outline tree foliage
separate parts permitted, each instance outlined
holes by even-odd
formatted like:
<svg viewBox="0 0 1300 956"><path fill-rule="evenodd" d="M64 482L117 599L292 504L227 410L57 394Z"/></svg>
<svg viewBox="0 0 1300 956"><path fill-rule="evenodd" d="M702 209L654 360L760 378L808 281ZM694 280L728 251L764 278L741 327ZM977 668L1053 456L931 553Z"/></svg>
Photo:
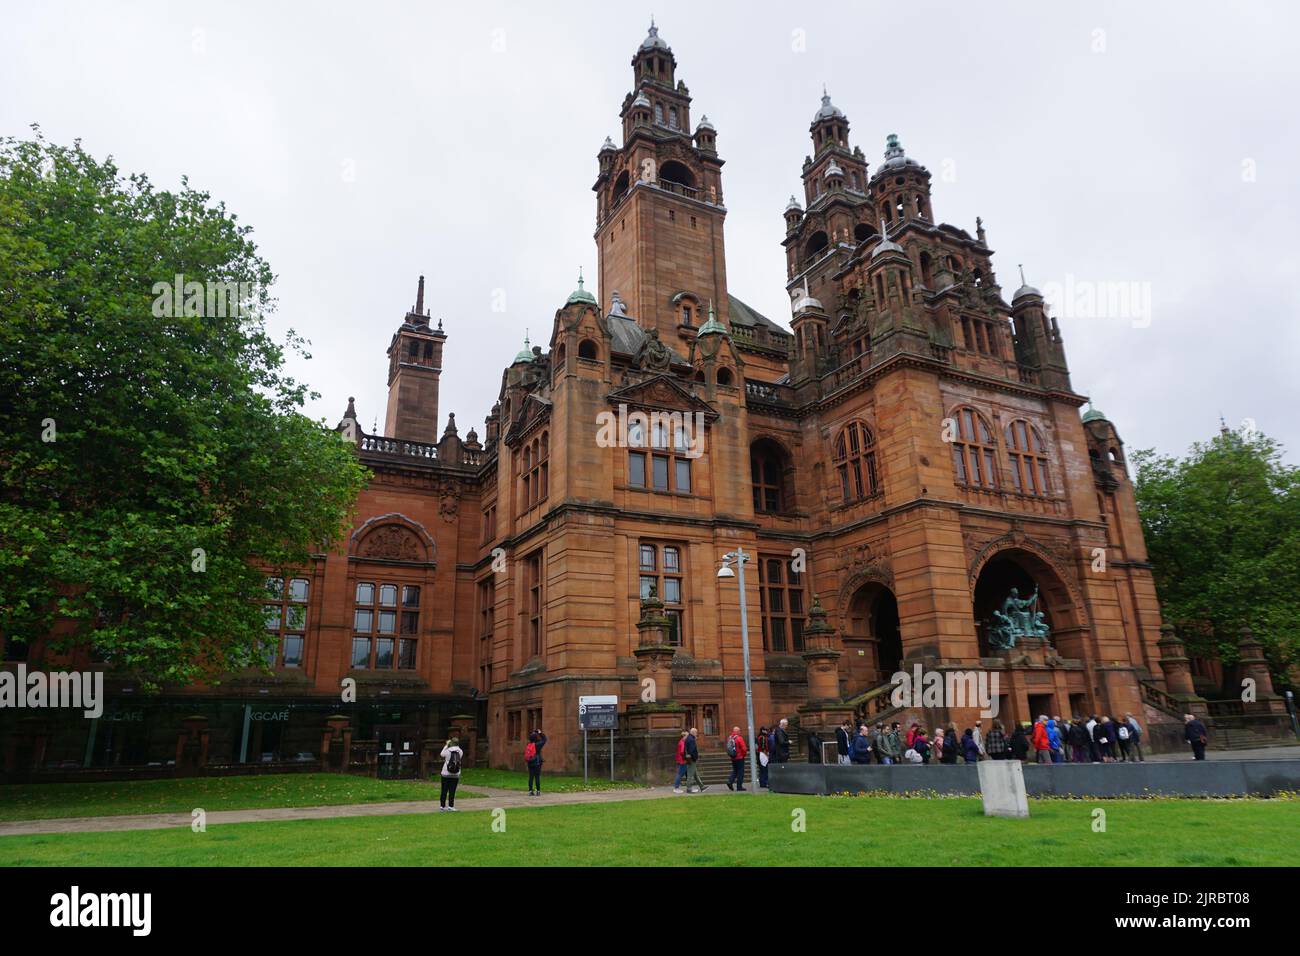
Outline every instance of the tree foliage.
<svg viewBox="0 0 1300 956"><path fill-rule="evenodd" d="M341 539L366 473L347 444L300 412L308 390L283 371L287 352L304 353L304 342L291 332L283 344L269 338L263 319L273 309L271 269L234 215L183 180L180 191L156 190L144 175L121 176L111 159L98 161L80 147L50 144L37 129L33 140L0 139L0 633L12 642L46 637L55 652L93 642L118 668L149 685L207 679L261 660L258 648L266 633L257 600L264 596L265 570L300 568ZM202 299L160 310L156 283L173 283L177 275L201 283L245 283L246 301L213 309Z"/></svg>
<svg viewBox="0 0 1300 956"><path fill-rule="evenodd" d="M1284 464L1278 444L1259 432L1238 433L1224 429L1208 442L1195 444L1185 458L1164 457L1149 449L1135 453L1137 505L1166 619L1177 626L1190 651L1203 656L1216 655L1231 665L1237 660L1236 643L1242 625L1249 626L1264 645L1273 673L1281 675L1300 661L1300 469Z"/></svg>

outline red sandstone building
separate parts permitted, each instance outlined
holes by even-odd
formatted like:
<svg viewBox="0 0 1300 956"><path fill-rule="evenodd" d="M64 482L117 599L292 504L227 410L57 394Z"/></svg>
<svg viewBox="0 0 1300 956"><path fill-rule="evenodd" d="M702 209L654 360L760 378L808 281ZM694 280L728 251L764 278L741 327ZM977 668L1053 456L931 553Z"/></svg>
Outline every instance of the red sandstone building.
<svg viewBox="0 0 1300 956"><path fill-rule="evenodd" d="M750 309L728 289L724 238L725 190L715 128L694 107L671 50L653 28L632 58L633 88L620 105L621 139L599 149L595 193L598 297L579 285L555 313L549 339L514 356L481 436L440 418L438 385L449 336L423 306L424 286L392 337L384 434L366 435L350 400L341 428L352 428L360 458L373 472L347 547L274 584L267 629L280 637L273 672L242 675L219 690L181 689L147 700L116 684L109 712L87 731L56 733L38 722L6 737L6 766L97 767L183 762L276 763L337 759L346 737L352 763L409 770L452 730L470 739L476 760L519 767L526 731L544 726L550 768L581 766L578 696L611 693L621 698L620 761L629 772L655 773L682 726L698 726L708 747L745 719L739 595L736 580L716 577L723 553L745 548L756 720L819 727L851 714L968 723L972 709L892 709L885 684L899 667L997 673L1001 719L1134 712L1157 724L1190 704L1192 675L1173 635L1164 636L1120 435L1071 385L1060 329L1030 285L1003 296L982 227L973 234L936 218L929 173L890 136L881 161L871 164L828 95L812 117L802 194L784 210L791 331ZM1011 587L1037 592L1052 637L997 651L988 642L989 621ZM633 425L626 443L603 441L599 423L619 413L675 413L703 434ZM341 703L340 687L355 680L356 703Z"/></svg>

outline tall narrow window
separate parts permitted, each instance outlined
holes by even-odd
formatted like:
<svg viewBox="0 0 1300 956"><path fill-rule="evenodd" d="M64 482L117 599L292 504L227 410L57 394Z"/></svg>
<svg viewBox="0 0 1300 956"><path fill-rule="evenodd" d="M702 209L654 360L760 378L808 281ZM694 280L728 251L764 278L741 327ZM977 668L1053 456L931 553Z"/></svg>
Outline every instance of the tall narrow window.
<svg viewBox="0 0 1300 956"><path fill-rule="evenodd" d="M763 630L763 648L775 653L802 652L804 648L803 631L805 620L804 597L801 574L789 567L788 558L763 555L758 562L760 585L760 602Z"/></svg>
<svg viewBox="0 0 1300 956"><path fill-rule="evenodd" d="M684 597L683 584L685 572L681 548L676 545L642 542L638 549L639 592L641 599L648 598L653 591L664 604L664 613L671 622L668 638L670 645L681 646L683 633Z"/></svg>
<svg viewBox="0 0 1300 956"><path fill-rule="evenodd" d="M781 448L777 443L768 439L760 439L751 446L751 477L753 506L756 513L776 514L786 510L785 457Z"/></svg>
<svg viewBox="0 0 1300 956"><path fill-rule="evenodd" d="M877 495L880 491L873 434L863 422L855 421L847 424L840 432L835 441L833 451L833 463L839 475L842 498L846 503L859 501Z"/></svg>
<svg viewBox="0 0 1300 956"><path fill-rule="evenodd" d="M538 657L542 654L543 644L543 552L539 550L525 559L525 587L526 633L528 644L529 657Z"/></svg>
<svg viewBox="0 0 1300 956"><path fill-rule="evenodd" d="M1014 489L1024 494L1043 496L1050 494L1048 458L1046 447L1038 430L1023 419L1017 419L1007 426L1006 433L1011 481Z"/></svg>
<svg viewBox="0 0 1300 956"><path fill-rule="evenodd" d="M264 646L266 664L272 667L297 668L302 666L305 647L305 633L307 625L307 607L309 591L309 581L302 578L292 578L287 581L279 577L267 579L267 593L271 603L263 604L263 610L269 639Z"/></svg>
<svg viewBox="0 0 1300 956"><path fill-rule="evenodd" d="M958 408L954 414L955 431L952 443L952 452L955 476L958 483L977 487L992 488L996 486L995 453L993 436L982 416L968 408Z"/></svg>

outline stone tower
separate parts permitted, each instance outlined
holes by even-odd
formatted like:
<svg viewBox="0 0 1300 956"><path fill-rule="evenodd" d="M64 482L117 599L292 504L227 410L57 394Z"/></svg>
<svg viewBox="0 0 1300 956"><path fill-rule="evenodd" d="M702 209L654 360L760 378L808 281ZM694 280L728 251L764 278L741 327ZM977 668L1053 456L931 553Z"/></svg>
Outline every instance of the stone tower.
<svg viewBox="0 0 1300 956"><path fill-rule="evenodd" d="M442 351L446 336L440 324L431 330L429 314L424 307L424 277L420 275L415 303L392 338L387 354L389 358L388 395L384 431L386 437L419 442L435 443L439 440L438 425L439 382L442 365Z"/></svg>
<svg viewBox="0 0 1300 956"><path fill-rule="evenodd" d="M725 213L721 185L721 161L716 152L716 130L705 116L691 133L691 98L685 83L675 78L676 58L653 24L633 57L634 85L621 106L622 146L608 139L598 154L599 174L593 188L597 195L597 232L600 304L608 312L617 291L627 312L644 328L657 330L660 340L681 352L705 321L712 301L718 321L729 327L723 231Z"/></svg>

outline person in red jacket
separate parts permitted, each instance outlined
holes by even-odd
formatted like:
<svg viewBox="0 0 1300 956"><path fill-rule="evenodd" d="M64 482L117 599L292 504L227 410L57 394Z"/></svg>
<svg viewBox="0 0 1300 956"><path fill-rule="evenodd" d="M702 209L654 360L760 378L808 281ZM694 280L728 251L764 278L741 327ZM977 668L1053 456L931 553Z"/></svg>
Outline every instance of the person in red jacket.
<svg viewBox="0 0 1300 956"><path fill-rule="evenodd" d="M685 750L688 731L683 729L676 750L676 761L677 769L672 791L679 794L683 792L682 784L687 775L688 761Z"/></svg>
<svg viewBox="0 0 1300 956"><path fill-rule="evenodd" d="M737 725L732 731L727 743L727 752L731 760L732 770L727 782L728 790L745 791L744 783L744 764L747 753L747 748L744 740L740 733L740 729ZM733 780L735 784L733 789Z"/></svg>
<svg viewBox="0 0 1300 956"><path fill-rule="evenodd" d="M1050 742L1046 726L1047 716L1040 716L1033 727L1032 736L1032 743L1036 756L1036 761L1043 764L1051 763Z"/></svg>

